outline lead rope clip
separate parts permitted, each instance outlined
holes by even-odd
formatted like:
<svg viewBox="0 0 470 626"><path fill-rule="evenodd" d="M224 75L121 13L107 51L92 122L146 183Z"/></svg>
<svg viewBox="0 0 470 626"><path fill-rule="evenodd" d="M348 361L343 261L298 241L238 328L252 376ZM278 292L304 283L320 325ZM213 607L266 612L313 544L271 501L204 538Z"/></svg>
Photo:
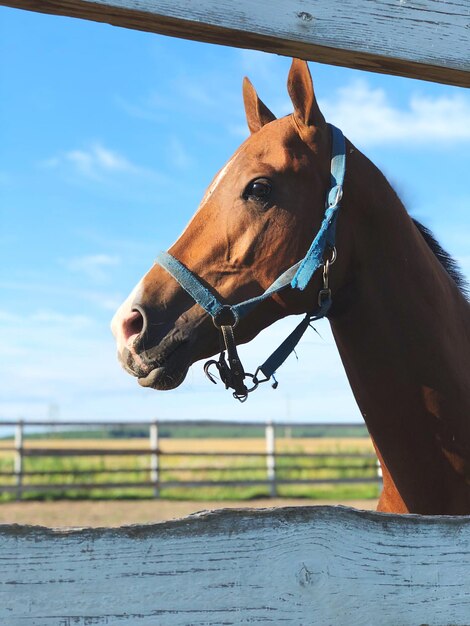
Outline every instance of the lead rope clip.
<svg viewBox="0 0 470 626"><path fill-rule="evenodd" d="M224 305L213 318L213 323L220 332L221 336L221 350L218 361L212 359L204 364L204 372L211 382L217 383L210 371L211 366L215 366L219 373L220 378L227 389L233 389L233 397L241 402L245 402L249 393L255 389L258 385L253 375L245 372L237 351L233 330L234 326L238 323L238 317L229 305ZM244 381L247 376L254 381L254 385L250 388L247 387ZM227 360L225 357L225 350L227 354Z"/></svg>
<svg viewBox="0 0 470 626"><path fill-rule="evenodd" d="M331 290L329 287L329 273L331 265L333 265L336 260L337 256L336 248L333 246L332 251L331 259L326 260L323 266L323 288L319 291L318 296L318 304L321 309L324 306L326 302L331 302Z"/></svg>

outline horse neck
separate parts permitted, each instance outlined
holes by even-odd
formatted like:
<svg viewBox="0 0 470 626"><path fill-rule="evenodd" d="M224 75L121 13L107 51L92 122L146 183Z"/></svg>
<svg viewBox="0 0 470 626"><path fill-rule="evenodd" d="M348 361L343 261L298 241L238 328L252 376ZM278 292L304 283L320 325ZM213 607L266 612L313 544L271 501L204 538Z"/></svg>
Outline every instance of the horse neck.
<svg viewBox="0 0 470 626"><path fill-rule="evenodd" d="M468 373L470 369L470 306L432 252L383 175L360 153L352 155L346 187L344 213L338 219L338 249L341 256L341 237L353 237L349 263L350 271L345 288L338 293L339 304L331 319L332 329L352 388L383 464L385 489L380 503L383 510L408 511L424 513L470 513L470 493L463 474L470 461L470 399L468 391Z"/></svg>

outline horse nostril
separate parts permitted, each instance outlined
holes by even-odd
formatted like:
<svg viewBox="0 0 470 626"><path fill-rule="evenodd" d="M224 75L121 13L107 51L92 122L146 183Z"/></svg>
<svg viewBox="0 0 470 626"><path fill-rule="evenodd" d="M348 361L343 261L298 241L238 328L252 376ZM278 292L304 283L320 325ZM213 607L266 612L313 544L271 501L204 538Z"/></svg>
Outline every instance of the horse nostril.
<svg viewBox="0 0 470 626"><path fill-rule="evenodd" d="M140 307L134 307L132 311L128 317L123 320L122 327L124 338L126 343L129 343L130 340L139 336L145 331L146 325L146 318L144 310Z"/></svg>

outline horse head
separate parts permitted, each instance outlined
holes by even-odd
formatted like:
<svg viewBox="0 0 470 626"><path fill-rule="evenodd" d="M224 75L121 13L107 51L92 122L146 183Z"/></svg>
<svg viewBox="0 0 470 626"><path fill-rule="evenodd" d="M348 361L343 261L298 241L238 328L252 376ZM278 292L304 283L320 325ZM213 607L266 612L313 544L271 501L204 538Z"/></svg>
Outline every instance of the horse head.
<svg viewBox="0 0 470 626"><path fill-rule="evenodd" d="M470 308L452 261L425 228L414 222L381 172L366 157L348 143L338 129L326 123L317 103L307 64L294 59L287 83L294 113L277 120L259 98L248 79L244 82L243 94L250 135L214 179L190 223L168 253L161 253L112 320L122 365L144 386L168 390L181 384L191 363L221 351L219 361L210 360L205 369L216 366L223 382L242 401L259 383L270 378L312 319L328 315L338 349L360 410L365 418L381 462L384 486L378 508L383 511L447 514L470 513L470 493L465 467L470 467L468 374L470 370L468 333ZM243 371L235 344L249 341L267 325L285 316L304 312L306 316L289 337L252 375ZM339 213L343 183L347 192ZM348 158L347 178L345 174L346 153Z"/></svg>
<svg viewBox="0 0 470 626"><path fill-rule="evenodd" d="M288 90L295 112L278 120L260 99L250 81L244 78L243 97L250 135L215 177L195 214L183 233L168 252L197 279L199 285L225 304L233 304L259 296L283 273L304 257L325 216L325 199L330 188L331 134L317 103L309 70L305 61L293 60L288 79ZM219 352L220 337L211 317L160 263L156 263L141 280L114 316L112 327L117 341L119 360L127 371L137 377L141 385L163 390L177 387L184 379L190 364ZM310 311L322 287L321 271L316 273L303 290L285 288L263 300L239 321L235 330L237 343L248 342L271 323L285 316ZM335 265L335 286L342 282L345 254L342 248L342 262Z"/></svg>

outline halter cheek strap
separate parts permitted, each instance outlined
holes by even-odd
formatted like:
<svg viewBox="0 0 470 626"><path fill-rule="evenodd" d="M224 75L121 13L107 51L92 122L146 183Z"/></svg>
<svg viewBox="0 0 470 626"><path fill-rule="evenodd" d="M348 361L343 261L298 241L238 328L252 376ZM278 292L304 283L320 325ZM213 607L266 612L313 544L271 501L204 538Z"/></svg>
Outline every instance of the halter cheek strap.
<svg viewBox="0 0 470 626"><path fill-rule="evenodd" d="M272 378L274 382L273 387L278 387L274 374L294 349L311 323L326 316L331 306L331 293L328 282L329 268L336 258L335 242L336 222L342 196L346 162L344 137L341 131L333 125L329 125L332 137L331 178L324 216L320 228L304 258L281 274L263 294L234 305L223 304L187 267L167 252L160 252L156 260L180 285L212 318L221 335L221 352L218 360L209 360L204 367L205 372L212 382L216 382L209 370L211 366L215 365L225 386L232 389L234 397L243 402L258 385ZM260 303L286 287L302 290L306 289L316 270L323 266L323 286L318 295L318 301L314 309L306 314L304 318L294 330L263 364L252 374L246 373L238 356L233 330L237 323ZM325 252L328 247L334 252L330 260L324 260ZM247 377L252 380L251 387L247 387L244 381ZM224 357L227 350L227 361ZM260 371L264 378L260 379Z"/></svg>

